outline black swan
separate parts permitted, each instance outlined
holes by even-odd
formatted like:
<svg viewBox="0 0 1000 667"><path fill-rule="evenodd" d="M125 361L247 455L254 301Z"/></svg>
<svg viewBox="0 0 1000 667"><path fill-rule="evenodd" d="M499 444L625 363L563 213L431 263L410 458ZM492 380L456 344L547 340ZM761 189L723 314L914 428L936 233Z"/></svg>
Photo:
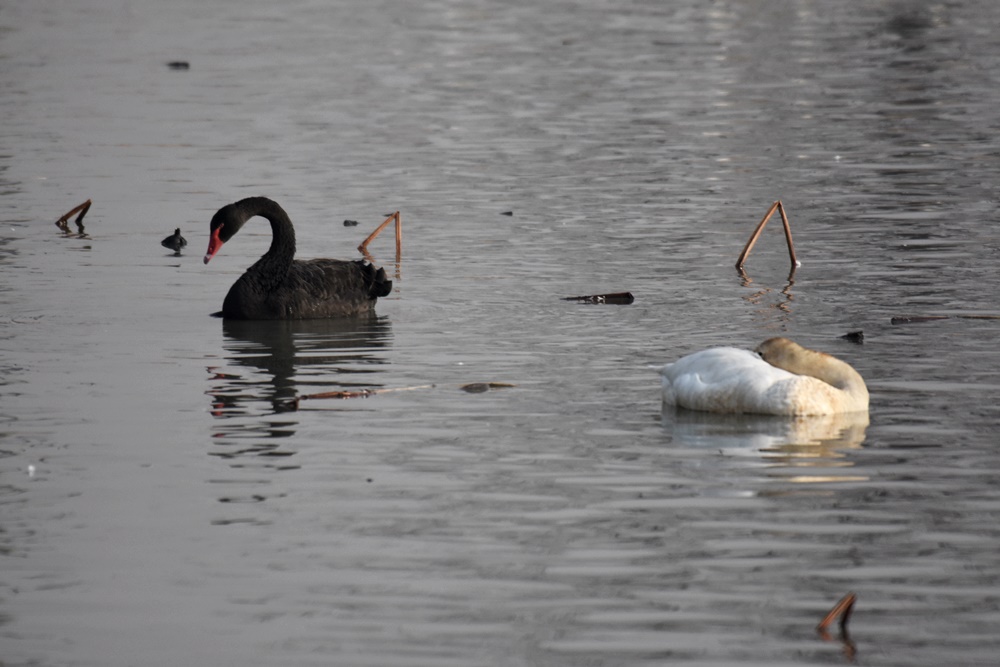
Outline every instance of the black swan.
<svg viewBox="0 0 1000 667"><path fill-rule="evenodd" d="M167 237L161 242L162 246L168 249L173 250L176 254L180 254L181 250L187 245L187 241L181 235L180 228L176 228L174 234Z"/></svg>
<svg viewBox="0 0 1000 667"><path fill-rule="evenodd" d="M313 319L355 315L371 311L377 299L390 293L392 285L384 270L362 260L353 261L329 259L295 260L295 236L292 224L287 214L276 202L264 197L250 197L225 206L215 213L210 224L211 236L204 260L206 265L226 241L232 238L251 217L262 216L271 222L272 240L269 250L234 283L225 298L221 314L225 318L255 320Z"/></svg>

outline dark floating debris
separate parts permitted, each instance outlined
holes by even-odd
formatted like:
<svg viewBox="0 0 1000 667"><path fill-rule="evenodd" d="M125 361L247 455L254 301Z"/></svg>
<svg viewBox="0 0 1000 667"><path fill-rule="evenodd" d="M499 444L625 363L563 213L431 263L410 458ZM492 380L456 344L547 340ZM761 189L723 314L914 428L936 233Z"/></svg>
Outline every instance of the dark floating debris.
<svg viewBox="0 0 1000 667"><path fill-rule="evenodd" d="M790 228L790 224L781 201L779 200L773 203L761 221L755 229L736 262L736 268L742 272L747 257L754 246L767 223L773 215L775 211L779 212L782 220L793 273L800 264L796 257Z"/></svg>
<svg viewBox="0 0 1000 667"><path fill-rule="evenodd" d="M514 215L513 211L505 211L500 213L502 214L500 215L508 216L512 216Z"/></svg>
<svg viewBox="0 0 1000 667"><path fill-rule="evenodd" d="M187 245L187 241L181 235L180 228L176 228L174 233L161 241L161 245L166 248L174 251L176 255L180 255L182 249Z"/></svg>
<svg viewBox="0 0 1000 667"><path fill-rule="evenodd" d="M73 215L79 213L74 222L77 226L80 233L84 233L84 226L82 222L92 203L91 199L87 199L86 201L72 209L58 219L55 223L59 228L65 232L69 232L68 221Z"/></svg>
<svg viewBox="0 0 1000 667"><path fill-rule="evenodd" d="M607 294L565 297L561 300L571 301L575 301L583 303L606 304L632 304L635 300L633 295L629 292L620 292L618 293L611 293Z"/></svg>
<svg viewBox="0 0 1000 667"><path fill-rule="evenodd" d="M864 340L864 332L860 330L858 331L851 332L839 337L853 343L859 344L863 344Z"/></svg>
<svg viewBox="0 0 1000 667"><path fill-rule="evenodd" d="M484 393L491 390L516 387L516 385L498 382L481 382L462 385L459 388L469 393Z"/></svg>
<svg viewBox="0 0 1000 667"><path fill-rule="evenodd" d="M891 318L891 324L895 325L913 323L917 323L950 319L995 320L1000 320L1000 315L956 315L952 316L938 315L929 315L925 316L900 316Z"/></svg>
<svg viewBox="0 0 1000 667"><path fill-rule="evenodd" d="M345 219L343 222L343 226L348 227L353 227L359 225L358 221L354 220L349 220Z"/></svg>
<svg viewBox="0 0 1000 667"><path fill-rule="evenodd" d="M368 244L374 240L383 230L387 226L392 222L395 221L396 243L396 261L399 262L401 258L401 221L400 212L397 211L386 216L386 220L359 245L358 250L368 258L369 254L367 248Z"/></svg>
<svg viewBox="0 0 1000 667"><path fill-rule="evenodd" d="M190 63L187 61L172 61L167 63L168 68L177 71L190 70Z"/></svg>

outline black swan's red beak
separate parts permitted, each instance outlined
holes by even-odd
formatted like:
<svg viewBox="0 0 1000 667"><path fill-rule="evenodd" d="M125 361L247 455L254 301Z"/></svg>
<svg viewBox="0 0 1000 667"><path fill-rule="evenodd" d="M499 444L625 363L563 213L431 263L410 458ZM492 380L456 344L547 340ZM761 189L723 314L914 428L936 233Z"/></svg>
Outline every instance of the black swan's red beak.
<svg viewBox="0 0 1000 667"><path fill-rule="evenodd" d="M222 246L224 242L220 238L220 234L222 227L220 226L213 231L203 263L207 264Z"/></svg>

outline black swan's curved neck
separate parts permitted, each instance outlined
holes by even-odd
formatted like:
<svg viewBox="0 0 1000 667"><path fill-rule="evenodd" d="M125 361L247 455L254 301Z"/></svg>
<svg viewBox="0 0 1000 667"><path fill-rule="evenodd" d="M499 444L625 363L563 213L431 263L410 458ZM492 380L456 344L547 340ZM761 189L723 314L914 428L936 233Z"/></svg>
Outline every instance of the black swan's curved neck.
<svg viewBox="0 0 1000 667"><path fill-rule="evenodd" d="M264 197L251 197L239 201L233 204L232 221L234 228L230 235L235 234L248 219L257 216L264 217L271 223L272 239L269 250L254 264L247 270L262 282L275 284L282 281L292 263L296 249L295 232L291 221L286 212L274 201Z"/></svg>

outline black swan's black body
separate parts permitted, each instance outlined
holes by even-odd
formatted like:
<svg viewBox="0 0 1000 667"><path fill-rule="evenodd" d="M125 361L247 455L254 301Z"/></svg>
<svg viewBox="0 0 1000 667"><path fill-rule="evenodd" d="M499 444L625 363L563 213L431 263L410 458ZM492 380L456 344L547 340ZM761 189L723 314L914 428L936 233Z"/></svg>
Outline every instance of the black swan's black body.
<svg viewBox="0 0 1000 667"><path fill-rule="evenodd" d="M269 250L234 283L225 298L221 313L224 318L258 320L313 319L355 315L371 311L378 297L389 295L393 282L387 279L385 271L362 260L353 261L330 259L295 260L295 237L292 224L286 213L275 201L262 197L250 197L223 207L214 215L210 225L211 237L205 260L206 265L221 246L236 234L246 221L255 216L262 216L271 222L272 240Z"/></svg>

